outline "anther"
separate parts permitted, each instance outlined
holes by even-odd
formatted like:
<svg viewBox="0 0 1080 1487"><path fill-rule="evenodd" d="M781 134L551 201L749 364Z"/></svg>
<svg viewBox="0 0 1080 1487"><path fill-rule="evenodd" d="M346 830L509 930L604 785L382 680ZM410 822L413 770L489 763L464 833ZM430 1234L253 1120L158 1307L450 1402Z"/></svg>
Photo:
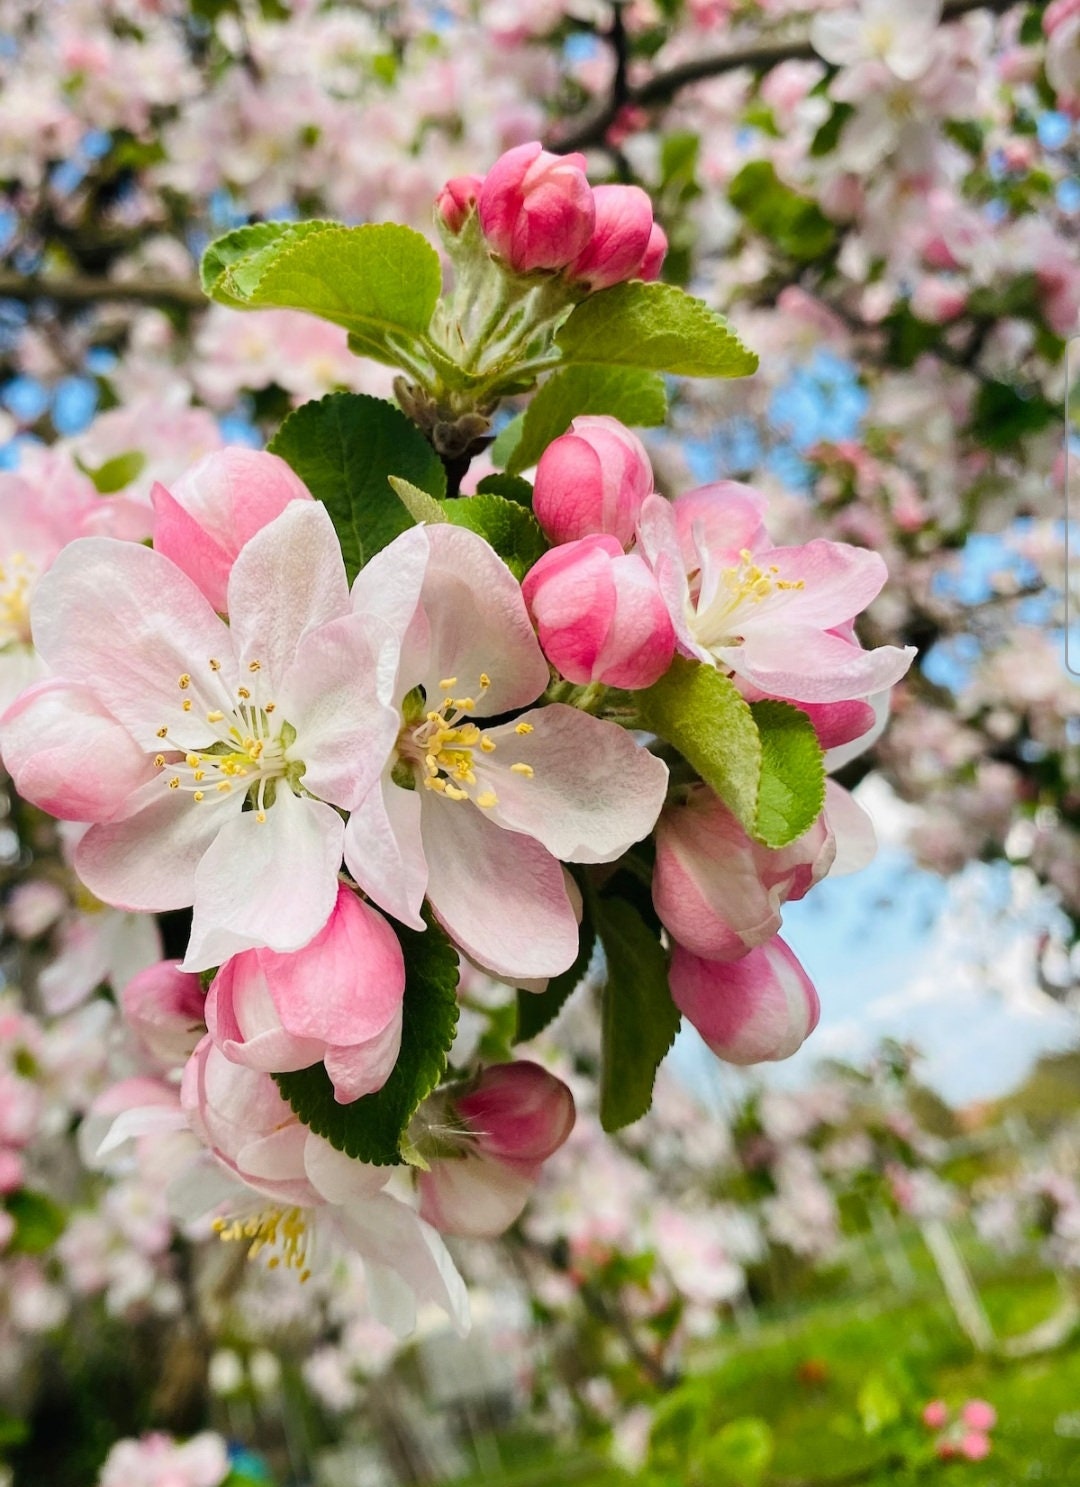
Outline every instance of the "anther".
<svg viewBox="0 0 1080 1487"><path fill-rule="evenodd" d="M165 755L159 754L155 756L154 762L155 766L160 769L164 767L166 763Z"/></svg>
<svg viewBox="0 0 1080 1487"><path fill-rule="evenodd" d="M193 705L191 699L185 699L182 703L182 710L185 712L191 712Z"/></svg>
<svg viewBox="0 0 1080 1487"><path fill-rule="evenodd" d="M210 657L209 662L210 669L215 672L221 671L221 664L220 660Z"/></svg>
<svg viewBox="0 0 1080 1487"><path fill-rule="evenodd" d="M451 690L457 683L458 679L456 676L443 679L439 683L440 688L444 690Z"/></svg>
<svg viewBox="0 0 1080 1487"><path fill-rule="evenodd" d="M495 793L491 791L487 791L476 797L476 804L482 808L489 809L497 804L497 797Z"/></svg>
<svg viewBox="0 0 1080 1487"><path fill-rule="evenodd" d="M223 712L219 710L214 710L207 713L207 721L213 724L215 724L223 720L224 716Z"/></svg>
<svg viewBox="0 0 1080 1487"><path fill-rule="evenodd" d="M250 690L242 686L237 688L238 696L243 700L249 700L251 696Z"/></svg>
<svg viewBox="0 0 1080 1487"><path fill-rule="evenodd" d="M189 674L185 673L178 678L178 686L183 690L187 689L190 685L191 679Z"/></svg>
<svg viewBox="0 0 1080 1487"><path fill-rule="evenodd" d="M257 660L253 660L249 663L248 668L249 672L255 673L260 671L262 669L261 662Z"/></svg>
<svg viewBox="0 0 1080 1487"><path fill-rule="evenodd" d="M534 768L526 763L518 762L510 766L511 771L526 778L533 778L534 774Z"/></svg>
<svg viewBox="0 0 1080 1487"><path fill-rule="evenodd" d="M168 727L160 727L156 732L156 736L163 739L167 737L168 731Z"/></svg>
<svg viewBox="0 0 1080 1487"><path fill-rule="evenodd" d="M519 735L524 736L530 734L534 731L534 725L526 722L520 722L515 725L515 732Z"/></svg>
<svg viewBox="0 0 1080 1487"><path fill-rule="evenodd" d="M180 789L181 782L179 776L173 776L168 782L168 787L172 790Z"/></svg>
<svg viewBox="0 0 1080 1487"><path fill-rule="evenodd" d="M495 751L497 746L493 740L488 735L483 735L480 740L479 746L482 751L486 753L490 753Z"/></svg>
<svg viewBox="0 0 1080 1487"><path fill-rule="evenodd" d="M205 798L205 792L201 790L196 790L193 794L194 801L199 802Z"/></svg>

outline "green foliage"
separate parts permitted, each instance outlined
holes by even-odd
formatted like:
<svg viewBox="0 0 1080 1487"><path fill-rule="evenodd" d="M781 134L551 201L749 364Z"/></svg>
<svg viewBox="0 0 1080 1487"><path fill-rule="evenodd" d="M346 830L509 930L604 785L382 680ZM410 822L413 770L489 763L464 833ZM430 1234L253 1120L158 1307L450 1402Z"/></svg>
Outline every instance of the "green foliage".
<svg viewBox="0 0 1080 1487"><path fill-rule="evenodd" d="M514 474L535 464L549 444L568 429L573 419L582 415L609 414L629 426L655 426L663 424L667 413L667 401L663 378L656 372L637 367L586 365L571 365L558 371L543 384L525 411L519 438L507 460L508 472Z"/></svg>
<svg viewBox="0 0 1080 1487"><path fill-rule="evenodd" d="M140 450L130 450L115 456L96 468L91 468L76 459L79 468L89 478L100 495L110 495L122 490L133 482L142 471L146 463L146 457Z"/></svg>
<svg viewBox="0 0 1080 1487"><path fill-rule="evenodd" d="M304 404L288 417L268 447L287 461L317 499L326 505L338 534L350 582L369 559L414 522L388 485L390 476L399 477L435 497L446 493L445 468L416 426L392 404L367 395L338 393Z"/></svg>
<svg viewBox="0 0 1080 1487"><path fill-rule="evenodd" d="M761 740L761 764L757 798L754 835L767 846L778 848L793 842L811 827L823 808L825 795L824 756L815 731L807 714L791 704L770 700L753 703L749 706Z"/></svg>
<svg viewBox="0 0 1080 1487"><path fill-rule="evenodd" d="M440 502L426 492L410 482L399 477L391 475L388 479L389 484L415 523L446 524L449 520Z"/></svg>
<svg viewBox="0 0 1080 1487"><path fill-rule="evenodd" d="M1001 381L984 381L980 385L975 401L971 423L971 433L991 450L1002 451L1014 448L1027 436L1038 433L1061 418L1061 411L1038 392L1031 392Z"/></svg>
<svg viewBox="0 0 1080 1487"><path fill-rule="evenodd" d="M533 1039L556 1018L561 1009L587 973L594 953L597 935L587 912L580 929L579 950L573 965L567 970L552 978L543 992L517 991L517 1027L514 1041L519 1043Z"/></svg>
<svg viewBox="0 0 1080 1487"><path fill-rule="evenodd" d="M774 244L780 252L798 261L807 261L822 257L830 251L836 239L836 229L815 202L782 183L770 161L750 161L739 171L729 186L729 199L753 229Z"/></svg>
<svg viewBox="0 0 1080 1487"><path fill-rule="evenodd" d="M533 487L525 478L505 473L495 473L484 477L478 483L476 489L478 494L493 494L515 502L531 510L533 498Z"/></svg>
<svg viewBox="0 0 1080 1487"><path fill-rule="evenodd" d="M359 1160L379 1165L401 1164L407 1145L407 1126L421 1102L441 1081L458 1022L458 959L447 937L428 915L428 928L422 933L395 925L404 951L406 973L401 1050L396 1065L383 1088L349 1104L336 1103L332 1085L322 1064L297 1072L273 1076L300 1120L338 1149Z"/></svg>
<svg viewBox="0 0 1080 1487"><path fill-rule="evenodd" d="M46 1194L25 1188L9 1194L3 1205L15 1224L15 1229L7 1247L7 1253L34 1255L41 1254L50 1248L61 1235L66 1225L64 1210Z"/></svg>
<svg viewBox="0 0 1080 1487"><path fill-rule="evenodd" d="M757 369L758 357L746 348L725 320L701 301L671 284L630 281L593 294L579 304L557 334L556 342L568 362L599 366L635 367L693 377L734 377L748 375Z"/></svg>
<svg viewBox="0 0 1080 1487"><path fill-rule="evenodd" d="M620 898L597 898L592 905L606 962L606 976L602 997L602 1050L600 1084L600 1117L604 1130L611 1133L639 1119L650 1109L656 1069L672 1045L681 1017L671 998L667 977L667 955L657 938L632 905Z"/></svg>
<svg viewBox="0 0 1080 1487"><path fill-rule="evenodd" d="M478 494L471 497L451 499L439 503L446 519L456 525L470 529L484 538L494 549L520 581L528 570L548 548L533 512L517 502L496 494Z"/></svg>
<svg viewBox="0 0 1080 1487"><path fill-rule="evenodd" d="M354 351L395 366L399 363L395 344L416 342L426 335L441 289L441 268L437 253L419 233L398 224L369 224L351 228L323 221L294 224L263 224L238 230L212 243L204 256L201 271L203 285L210 297L237 308L291 308L315 314L349 330Z"/></svg>
<svg viewBox="0 0 1080 1487"><path fill-rule="evenodd" d="M819 157L830 153L836 148L845 125L854 113L854 107L851 103L841 102L834 105L831 113L815 134L810 149L811 156Z"/></svg>

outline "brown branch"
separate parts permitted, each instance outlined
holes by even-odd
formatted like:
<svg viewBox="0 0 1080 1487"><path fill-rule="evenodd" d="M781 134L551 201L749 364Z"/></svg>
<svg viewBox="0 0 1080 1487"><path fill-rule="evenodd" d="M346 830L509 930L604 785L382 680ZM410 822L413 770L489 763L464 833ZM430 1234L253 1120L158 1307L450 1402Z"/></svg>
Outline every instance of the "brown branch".
<svg viewBox="0 0 1080 1487"><path fill-rule="evenodd" d="M72 306L93 304L104 301L124 301L153 305L167 304L193 309L205 308L209 301L197 282L140 280L126 281L93 276L51 277L25 276L9 270L0 270L0 299L12 299L28 303L51 300L58 304Z"/></svg>
<svg viewBox="0 0 1080 1487"><path fill-rule="evenodd" d="M761 75L784 61L816 59L817 55L807 36L784 43L762 44L695 58L656 73L644 82L628 89L620 104L611 101L576 128L551 140L550 147L564 153L605 144L605 136L621 106L649 107L670 102L684 87L743 68ZM945 0L941 22L947 23L979 9L1001 14L1015 7L1021 0Z"/></svg>

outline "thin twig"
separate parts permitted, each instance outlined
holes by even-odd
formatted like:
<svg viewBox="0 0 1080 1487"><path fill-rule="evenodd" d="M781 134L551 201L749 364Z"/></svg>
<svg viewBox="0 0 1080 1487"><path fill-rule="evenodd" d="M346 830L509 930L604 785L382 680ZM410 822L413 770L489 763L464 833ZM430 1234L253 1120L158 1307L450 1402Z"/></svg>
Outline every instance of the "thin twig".
<svg viewBox="0 0 1080 1487"><path fill-rule="evenodd" d="M92 304L103 301L128 301L150 305L170 304L193 309L204 308L208 303L207 297L195 281L116 280L97 276L78 275L69 277L28 276L9 271L0 271L0 299L11 299L29 303L47 300L66 305Z"/></svg>

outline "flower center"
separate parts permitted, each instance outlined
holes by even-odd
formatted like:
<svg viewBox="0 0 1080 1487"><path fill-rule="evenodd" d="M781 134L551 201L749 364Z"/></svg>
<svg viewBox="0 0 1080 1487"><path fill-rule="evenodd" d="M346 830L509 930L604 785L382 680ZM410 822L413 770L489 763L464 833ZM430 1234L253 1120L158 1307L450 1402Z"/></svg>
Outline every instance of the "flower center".
<svg viewBox="0 0 1080 1487"><path fill-rule="evenodd" d="M284 777L294 789L304 771L303 763L287 760L286 753L297 735L291 724L275 719L276 702L260 697L261 662L254 660L249 663L250 685L241 685L233 698L219 678L221 663L213 658L208 663L214 687L220 692L221 706L209 709L204 716L216 741L202 749L185 751L181 763L161 752L153 762L165 775L169 789L190 793L195 803L205 800L207 793L228 794L239 788L247 796L259 822L264 822L266 809L273 801L276 783ZM176 681L181 692L191 691L192 677L185 672ZM156 732L166 748L174 748L165 725ZM194 711L193 699L186 696L181 705L185 712Z"/></svg>
<svg viewBox="0 0 1080 1487"><path fill-rule="evenodd" d="M740 552L740 562L721 571L713 596L703 609L692 609L688 617L694 635L707 649L741 644L744 638L734 622L738 611L747 605L755 605L778 592L805 589L805 580L788 580L777 577L780 571L775 564L765 569L755 562L752 553L746 548Z"/></svg>
<svg viewBox="0 0 1080 1487"><path fill-rule="evenodd" d="M264 1250L272 1251L267 1261L268 1269L277 1269L283 1262L286 1268L298 1271L301 1284L309 1279L311 1272L307 1267L308 1229L304 1211L298 1207L282 1208L274 1207L246 1217L229 1220L219 1218L214 1221L213 1228L221 1240L229 1242L247 1242L248 1260L255 1261Z"/></svg>
<svg viewBox="0 0 1080 1487"><path fill-rule="evenodd" d="M491 685L489 675L481 672L476 696L453 697L452 693L458 684L458 677L444 678L438 685L446 695L438 707L427 711L421 725L403 730L398 747L402 758L415 764L425 787L452 801L471 800L481 808L489 809L498 803L497 793L477 777L478 756L495 754L497 742L466 717ZM510 764L511 771L531 778L533 770L525 763ZM523 722L516 725L516 731L523 735L533 732L532 725Z"/></svg>
<svg viewBox="0 0 1080 1487"><path fill-rule="evenodd" d="M0 647L15 643L30 643L29 605L30 591L38 572L37 566L22 552L14 552L0 566Z"/></svg>

